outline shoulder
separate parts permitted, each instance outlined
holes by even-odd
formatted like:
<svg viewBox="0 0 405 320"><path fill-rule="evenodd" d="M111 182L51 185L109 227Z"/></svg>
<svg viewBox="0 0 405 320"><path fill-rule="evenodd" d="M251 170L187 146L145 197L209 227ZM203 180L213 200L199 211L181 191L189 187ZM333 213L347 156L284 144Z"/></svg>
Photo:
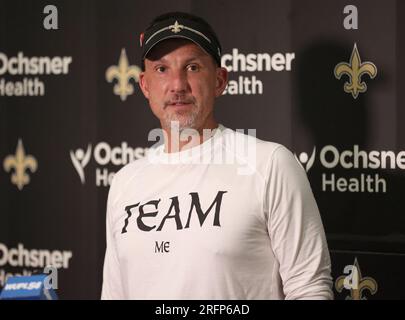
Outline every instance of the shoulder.
<svg viewBox="0 0 405 320"><path fill-rule="evenodd" d="M276 142L263 140L256 137L256 132L247 130L233 130L225 127L223 131L224 144L228 150L231 150L242 162L251 164L259 171L267 171L270 165L281 165L286 162L288 163L299 164L291 151L285 146Z"/></svg>
<svg viewBox="0 0 405 320"><path fill-rule="evenodd" d="M114 176L113 181L117 184L125 183L128 179L130 179L146 166L148 165L147 159L146 155L145 157L141 158L129 163L120 169Z"/></svg>
<svg viewBox="0 0 405 320"><path fill-rule="evenodd" d="M134 180L140 174L145 171L145 169L152 165L151 164L148 154L156 152L155 149L149 149L148 153L142 158L140 158L134 161L129 163L123 167L117 172L115 174L112 180L110 191L111 196L114 197L120 193L120 190L125 190L126 186Z"/></svg>

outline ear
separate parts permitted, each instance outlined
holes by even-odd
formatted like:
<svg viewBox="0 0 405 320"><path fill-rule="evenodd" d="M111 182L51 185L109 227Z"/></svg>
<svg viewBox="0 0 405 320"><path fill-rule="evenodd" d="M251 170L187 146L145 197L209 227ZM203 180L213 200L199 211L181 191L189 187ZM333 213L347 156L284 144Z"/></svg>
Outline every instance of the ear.
<svg viewBox="0 0 405 320"><path fill-rule="evenodd" d="M228 73L227 69L222 67L218 67L216 71L216 79L215 96L217 97L221 96L226 87L226 86L228 82Z"/></svg>
<svg viewBox="0 0 405 320"><path fill-rule="evenodd" d="M139 84L140 88L142 91L145 97L145 98L149 99L149 92L147 83L145 73L144 71L140 73L139 78Z"/></svg>

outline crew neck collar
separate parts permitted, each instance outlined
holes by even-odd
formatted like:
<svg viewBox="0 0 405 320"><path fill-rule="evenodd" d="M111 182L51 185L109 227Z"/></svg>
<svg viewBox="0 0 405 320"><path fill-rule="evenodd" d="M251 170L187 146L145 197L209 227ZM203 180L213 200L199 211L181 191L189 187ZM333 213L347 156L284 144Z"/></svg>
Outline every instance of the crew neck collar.
<svg viewBox="0 0 405 320"><path fill-rule="evenodd" d="M199 144L177 152L173 152L169 153L164 151L165 145L163 144L156 148L154 152L149 153L150 160L153 162L172 164L185 163L192 163L200 158L201 159L204 154L211 150L225 128L222 124L218 124L218 126L214 129L212 129L212 133L210 137L203 142Z"/></svg>

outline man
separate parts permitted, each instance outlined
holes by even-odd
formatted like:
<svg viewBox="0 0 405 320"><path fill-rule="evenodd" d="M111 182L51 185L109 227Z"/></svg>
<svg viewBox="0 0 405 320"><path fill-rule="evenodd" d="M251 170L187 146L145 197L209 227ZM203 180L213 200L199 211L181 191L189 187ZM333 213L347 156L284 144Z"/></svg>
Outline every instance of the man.
<svg viewBox="0 0 405 320"><path fill-rule="evenodd" d="M109 194L107 208L107 244L102 295L104 299L332 299L329 254L320 215L304 171L289 151L279 144L268 142L228 129L217 123L213 115L214 101L224 91L227 81L227 70L221 67L221 46L212 28L201 18L182 13L169 13L156 18L141 37L143 71L140 77L140 88L148 100L153 113L159 119L164 133L164 143L150 152L148 156L126 166L115 175Z"/></svg>

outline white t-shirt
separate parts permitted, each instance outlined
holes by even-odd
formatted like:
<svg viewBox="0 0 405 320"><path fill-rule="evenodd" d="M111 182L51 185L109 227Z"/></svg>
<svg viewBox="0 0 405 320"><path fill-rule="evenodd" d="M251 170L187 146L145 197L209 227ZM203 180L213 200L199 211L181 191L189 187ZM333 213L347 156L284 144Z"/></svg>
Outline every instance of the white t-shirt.
<svg viewBox="0 0 405 320"><path fill-rule="evenodd" d="M175 153L164 153L163 145L149 152L149 156L128 164L115 175L109 192L107 208L107 246L104 265L102 299L332 299L331 264L323 227L318 209L305 173L290 151L279 144L263 141L219 125L212 137L200 145Z"/></svg>

